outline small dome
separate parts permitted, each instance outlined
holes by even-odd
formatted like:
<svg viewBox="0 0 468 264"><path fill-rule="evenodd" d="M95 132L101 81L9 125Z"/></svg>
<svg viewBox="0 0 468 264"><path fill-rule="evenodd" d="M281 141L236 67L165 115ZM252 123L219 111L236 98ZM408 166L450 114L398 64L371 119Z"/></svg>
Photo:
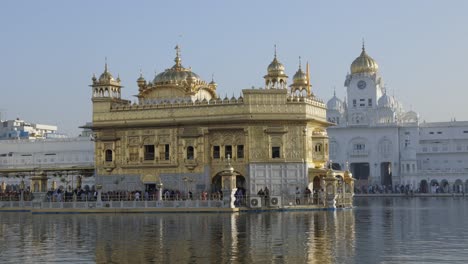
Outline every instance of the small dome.
<svg viewBox="0 0 468 264"><path fill-rule="evenodd" d="M99 78L100 83L101 82L106 81L114 81L114 79L111 73L106 70L104 73L103 72Z"/></svg>
<svg viewBox="0 0 468 264"><path fill-rule="evenodd" d="M376 73L378 70L378 65L375 60L368 55L366 53L364 45L363 44L361 55L352 62L351 67L351 74L362 73Z"/></svg>
<svg viewBox="0 0 468 264"><path fill-rule="evenodd" d="M296 84L300 84L307 85L308 82L306 73L303 72L300 66L298 70L294 75L293 78L293 83Z"/></svg>
<svg viewBox="0 0 468 264"><path fill-rule="evenodd" d="M394 108L395 104L395 99L391 96L390 96L385 93L381 96L378 101L378 106L384 108Z"/></svg>
<svg viewBox="0 0 468 264"><path fill-rule="evenodd" d="M285 68L282 63L280 63L277 59L275 54L275 57L268 67L268 75L284 75Z"/></svg>
<svg viewBox="0 0 468 264"><path fill-rule="evenodd" d="M327 109L330 110L335 110L341 112L342 112L343 108L343 103L337 96L336 98L336 94L334 94L334 95L327 103Z"/></svg>

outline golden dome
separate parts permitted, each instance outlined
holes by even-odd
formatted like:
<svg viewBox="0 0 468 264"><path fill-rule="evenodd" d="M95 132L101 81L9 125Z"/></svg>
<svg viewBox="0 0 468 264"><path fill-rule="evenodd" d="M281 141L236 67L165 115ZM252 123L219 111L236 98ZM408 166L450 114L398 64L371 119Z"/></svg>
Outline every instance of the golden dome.
<svg viewBox="0 0 468 264"><path fill-rule="evenodd" d="M268 69L268 75L282 75L286 74L284 72L285 69L282 63L281 63L277 60L276 55L275 56L272 62L269 64Z"/></svg>
<svg viewBox="0 0 468 264"><path fill-rule="evenodd" d="M375 60L368 55L366 53L364 45L363 44L361 55L352 62L351 67L351 74L362 73L376 73L378 70L378 65Z"/></svg>
<svg viewBox="0 0 468 264"><path fill-rule="evenodd" d="M203 82L199 76L196 73L192 72L190 68L184 68L181 63L180 52L180 48L176 45L176 53L175 64L174 66L155 76L154 81L153 79L153 84L177 84L181 85L184 83L190 83Z"/></svg>
<svg viewBox="0 0 468 264"><path fill-rule="evenodd" d="M296 73L294 74L293 79L293 84L302 85L307 85L308 83L308 81L307 74L302 71L300 57L299 58L299 67Z"/></svg>

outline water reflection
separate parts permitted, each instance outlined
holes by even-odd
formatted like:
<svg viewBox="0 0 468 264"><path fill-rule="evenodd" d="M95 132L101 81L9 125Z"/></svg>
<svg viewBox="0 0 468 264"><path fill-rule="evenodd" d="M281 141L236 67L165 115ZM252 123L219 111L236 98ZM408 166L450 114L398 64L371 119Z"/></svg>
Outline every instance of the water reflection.
<svg viewBox="0 0 468 264"><path fill-rule="evenodd" d="M356 199L356 209L331 212L324 211L310 212L244 213L238 214L178 214L32 215L25 213L0 213L0 263L45 263L56 262L83 263L408 263L465 263L468 259L468 230L465 222L468 217L468 199L436 198L376 198L370 199Z"/></svg>
<svg viewBox="0 0 468 264"><path fill-rule="evenodd" d="M198 263L202 262L231 263L305 263L330 263L354 255L354 215L352 210L336 212L305 212L230 214L137 214L111 215L32 215L16 213L2 213L0 229L1 230L0 263L67 261L79 263L91 262L104 263Z"/></svg>

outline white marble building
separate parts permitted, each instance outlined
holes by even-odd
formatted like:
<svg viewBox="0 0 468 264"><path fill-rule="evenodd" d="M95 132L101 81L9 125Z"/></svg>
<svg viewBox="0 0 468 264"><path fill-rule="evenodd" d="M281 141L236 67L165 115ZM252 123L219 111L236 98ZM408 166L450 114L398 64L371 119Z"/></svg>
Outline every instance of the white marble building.
<svg viewBox="0 0 468 264"><path fill-rule="evenodd" d="M397 99L386 91L376 61L366 54L364 45L360 56L355 59L351 65L351 72L346 76L345 85L347 92L345 99L341 100L335 95L327 102L327 120L337 125L327 128L330 142L330 157L336 169L343 169L349 164L350 169L357 181L356 187L363 189L371 185L390 186L405 185L416 191L427 192L468 192L468 122L459 122L455 121L431 123L420 122L418 114L413 111L405 111Z"/></svg>
<svg viewBox="0 0 468 264"><path fill-rule="evenodd" d="M78 174L86 168L90 168L94 167L94 143L89 136L78 136L80 137L69 138L35 139L0 140L0 181L3 190L9 186L18 187L23 177L24 178L26 187L30 186L29 178L38 172L43 172L47 173L49 179L47 188L65 186L76 187ZM93 186L95 181L94 177L82 177L82 186Z"/></svg>

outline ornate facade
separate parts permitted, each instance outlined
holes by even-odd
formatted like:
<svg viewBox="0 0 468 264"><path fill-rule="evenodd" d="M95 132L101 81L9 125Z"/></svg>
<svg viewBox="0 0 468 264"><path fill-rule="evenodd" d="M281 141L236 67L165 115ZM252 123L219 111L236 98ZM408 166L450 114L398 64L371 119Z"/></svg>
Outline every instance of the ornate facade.
<svg viewBox="0 0 468 264"><path fill-rule="evenodd" d="M300 66L293 79L293 84L288 87L285 68L276 55L266 71L264 88L243 89L240 97L222 98L216 94L217 85L213 80L208 83L188 68L183 67L179 47L176 47L175 65L156 75L152 81L147 81L142 75L137 79L138 103L121 98L120 78L115 79L106 66L101 76L92 78L93 121L91 126L95 139L95 162L97 174L97 182L103 185L104 190L121 189L123 185L128 189L141 189L162 183L165 188L199 192L219 190L220 175L229 157L237 175L237 185L246 188L249 194L256 194L259 189L268 187L272 195L293 194L298 185L302 190L313 182L313 177L326 174L325 165L328 160L328 139L326 128L329 124L326 119L326 105L312 94L308 72L303 72Z"/></svg>
<svg viewBox="0 0 468 264"><path fill-rule="evenodd" d="M350 169L357 181L357 186L366 192L369 185L378 185L395 190L395 186L402 185L412 190L425 193L434 192L468 192L468 122L459 122L455 121L431 123L421 122L419 116L415 111L405 111L402 105L395 96L390 95L384 86L377 62L369 56L363 45L361 54L353 61L350 68L351 73L346 76L345 85L348 93L344 100L340 100L335 94L327 103L327 119L336 125L327 129L330 139L330 157L335 169L344 168L346 163L350 162Z"/></svg>

